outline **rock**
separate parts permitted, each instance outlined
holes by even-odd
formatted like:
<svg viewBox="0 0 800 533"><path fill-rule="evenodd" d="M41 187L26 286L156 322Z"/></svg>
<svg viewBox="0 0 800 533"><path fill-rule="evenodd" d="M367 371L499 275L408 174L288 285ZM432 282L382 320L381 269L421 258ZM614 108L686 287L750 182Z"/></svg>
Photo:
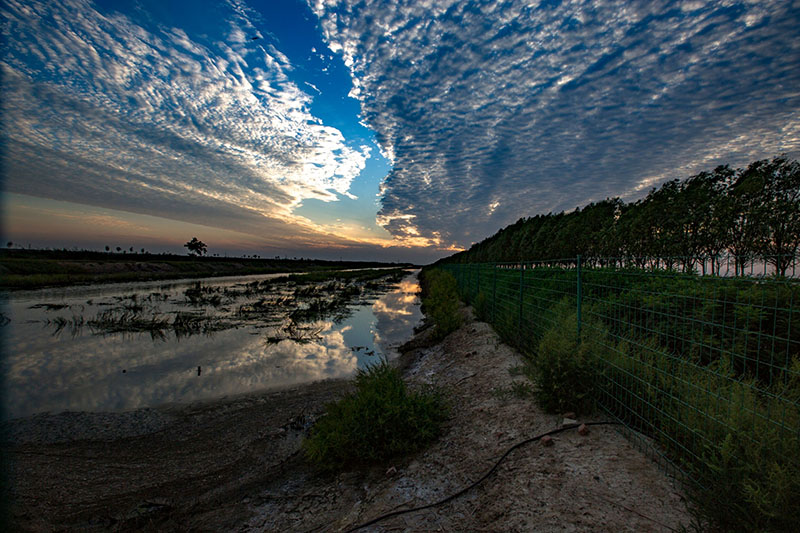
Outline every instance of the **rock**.
<svg viewBox="0 0 800 533"><path fill-rule="evenodd" d="M576 422L578 421L572 418L566 417L565 417L562 421L562 426L566 426L574 424L578 423Z"/></svg>
<svg viewBox="0 0 800 533"><path fill-rule="evenodd" d="M576 414L573 412L568 412L561 415L565 418L575 419L576 418Z"/></svg>
<svg viewBox="0 0 800 533"><path fill-rule="evenodd" d="M541 438L541 444L546 447L552 446L554 443L553 439L548 435L547 435Z"/></svg>
<svg viewBox="0 0 800 533"><path fill-rule="evenodd" d="M588 435L590 431L586 424L581 424L579 428L578 429L578 433L583 436Z"/></svg>
<svg viewBox="0 0 800 533"><path fill-rule="evenodd" d="M391 476L397 473L397 471L396 467L393 466L386 470L386 476Z"/></svg>

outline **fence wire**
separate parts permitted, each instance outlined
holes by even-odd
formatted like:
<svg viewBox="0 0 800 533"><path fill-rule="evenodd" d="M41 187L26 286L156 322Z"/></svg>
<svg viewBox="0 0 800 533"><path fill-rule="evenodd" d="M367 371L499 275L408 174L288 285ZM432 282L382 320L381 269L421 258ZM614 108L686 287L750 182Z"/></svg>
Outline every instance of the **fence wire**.
<svg viewBox="0 0 800 533"><path fill-rule="evenodd" d="M546 330L557 327L564 316L574 314L577 321L576 342L591 342L597 365L594 399L598 408L630 429L628 433L668 471L700 483L709 472L708 461L733 436L759 449L767 440L773 452L789 454L800 454L800 284L795 276L797 260L792 259L783 277L769 271L769 265L787 264L785 259L738 260L655 258L627 262L618 258L596 258L587 264L579 257L536 262L441 265L455 276L463 298L472 305L480 317L493 324L500 337L531 357L536 357L539 342ZM724 265L734 265L736 272L756 275L734 276Z"/></svg>

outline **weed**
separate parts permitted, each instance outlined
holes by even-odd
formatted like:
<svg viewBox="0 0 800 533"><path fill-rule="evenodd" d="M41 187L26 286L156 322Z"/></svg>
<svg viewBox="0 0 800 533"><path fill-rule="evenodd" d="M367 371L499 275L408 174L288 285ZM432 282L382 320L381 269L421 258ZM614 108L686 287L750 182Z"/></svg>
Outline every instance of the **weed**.
<svg viewBox="0 0 800 533"><path fill-rule="evenodd" d="M385 360L357 373L355 380L356 391L327 406L324 416L318 420L310 435L302 444L307 458L321 469L327 471L341 470L355 464L383 462L396 457L417 451L438 437L441 431L441 425L447 416L447 409L441 395L434 390L418 391L409 390L398 371Z"/></svg>

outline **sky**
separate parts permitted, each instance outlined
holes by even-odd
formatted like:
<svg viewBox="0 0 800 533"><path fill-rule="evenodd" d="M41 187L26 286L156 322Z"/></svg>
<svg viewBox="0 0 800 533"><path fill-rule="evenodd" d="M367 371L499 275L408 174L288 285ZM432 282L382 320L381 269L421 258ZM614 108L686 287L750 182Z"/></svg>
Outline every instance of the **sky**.
<svg viewBox="0 0 800 533"><path fill-rule="evenodd" d="M800 157L800 2L762 0L745 2L575 1L321 0L63 1L7 0L0 5L2 25L2 236L20 246L101 249L105 246L177 252L194 235L208 244L210 253L427 262L470 246L523 216L571 209L610 197L636 200L661 183L726 164L736 167L781 154Z"/></svg>

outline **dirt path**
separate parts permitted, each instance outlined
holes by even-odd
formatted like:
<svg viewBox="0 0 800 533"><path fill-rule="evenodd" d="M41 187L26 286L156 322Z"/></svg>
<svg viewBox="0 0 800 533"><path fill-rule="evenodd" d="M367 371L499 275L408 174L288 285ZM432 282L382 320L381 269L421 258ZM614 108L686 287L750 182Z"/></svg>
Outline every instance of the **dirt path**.
<svg viewBox="0 0 800 533"><path fill-rule="evenodd" d="M78 529L117 530L342 531L388 512L439 500L478 479L514 443L560 426L562 418L541 413L530 400L507 394L513 380L508 369L521 363L518 355L500 342L487 324L470 322L436 346L414 350L407 355L406 376L412 384L434 383L444 388L453 406L444 437L424 452L391 465L329 477L320 476L307 466L298 450L304 431L327 403L349 387L343 382L326 382L282 392L149 411L146 417L157 432L114 438L119 415L98 415L90 422L73 423L85 440L47 444L36 429L50 425L50 433L65 422L50 416L11 430L31 441L3 448L13 459L11 495L13 526L26 530ZM366 530L383 531L664 531L690 522L679 492L656 467L610 427L600 425L584 436L573 430L554 435L552 447L536 442L515 450L489 479L478 487L445 505L384 520Z"/></svg>

